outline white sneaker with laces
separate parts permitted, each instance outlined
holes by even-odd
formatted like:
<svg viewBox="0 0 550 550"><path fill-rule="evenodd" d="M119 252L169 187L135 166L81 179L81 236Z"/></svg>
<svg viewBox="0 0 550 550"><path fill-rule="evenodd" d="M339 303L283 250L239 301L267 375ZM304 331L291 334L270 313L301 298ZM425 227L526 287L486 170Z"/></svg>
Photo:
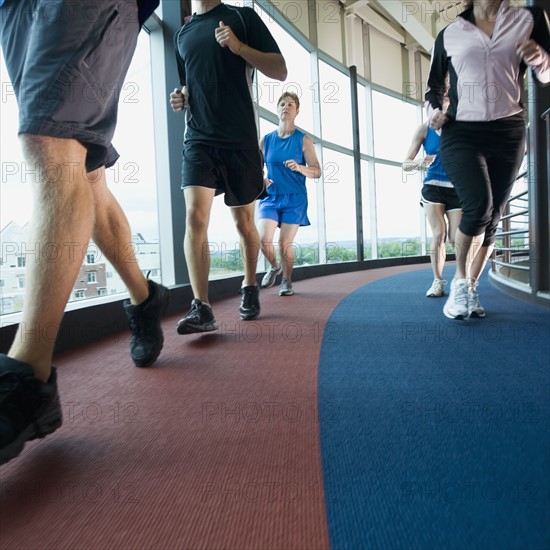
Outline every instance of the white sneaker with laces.
<svg viewBox="0 0 550 550"><path fill-rule="evenodd" d="M444 287L446 281L439 279L434 279L434 280L430 288L426 293L427 298L428 297L440 297L444 295L445 294Z"/></svg>
<svg viewBox="0 0 550 550"><path fill-rule="evenodd" d="M474 283L470 283L468 287L468 297L467 304L469 316L473 318L484 318L486 315L485 311L479 300L479 295L477 289L477 285Z"/></svg>
<svg viewBox="0 0 550 550"><path fill-rule="evenodd" d="M283 278L283 279L280 286L279 293L280 296L292 296L294 293L291 281L285 278Z"/></svg>
<svg viewBox="0 0 550 550"><path fill-rule="evenodd" d="M275 283L278 276L282 271L282 267L280 265L274 268L271 266L264 276L261 283L261 288L268 288L272 287Z"/></svg>
<svg viewBox="0 0 550 550"><path fill-rule="evenodd" d="M450 287L450 293L443 309L443 312L448 318L461 320L467 317L469 313L468 308L468 281L465 279L452 279Z"/></svg>

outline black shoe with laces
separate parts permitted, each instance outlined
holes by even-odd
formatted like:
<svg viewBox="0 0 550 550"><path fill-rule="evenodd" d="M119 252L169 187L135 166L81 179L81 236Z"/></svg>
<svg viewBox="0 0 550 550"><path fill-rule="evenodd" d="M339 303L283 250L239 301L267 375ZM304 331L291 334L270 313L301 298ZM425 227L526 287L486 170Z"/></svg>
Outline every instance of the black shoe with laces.
<svg viewBox="0 0 550 550"><path fill-rule="evenodd" d="M177 333L181 335L214 331L219 327L213 315L212 308L208 305L195 298L191 303L191 307L188 313L183 318L178 321L177 328Z"/></svg>
<svg viewBox="0 0 550 550"><path fill-rule="evenodd" d="M56 370L53 366L48 382L44 383L36 378L30 365L0 354L0 464L4 464L18 455L26 442L38 438L42 438L58 429L62 423L62 414L56 382Z"/></svg>
<svg viewBox="0 0 550 550"><path fill-rule="evenodd" d="M240 316L242 320L252 320L258 317L260 312L259 293L259 287L256 285L249 285L241 288L241 294L242 296L239 310Z"/></svg>
<svg viewBox="0 0 550 550"><path fill-rule="evenodd" d="M137 367L147 367L152 365L159 356L164 344L164 339L161 324L161 319L167 308L169 300L169 293L168 289L148 279L149 291L149 297L141 304L133 306L129 300L125 300L123 304L130 326L131 335L130 348L132 359Z"/></svg>

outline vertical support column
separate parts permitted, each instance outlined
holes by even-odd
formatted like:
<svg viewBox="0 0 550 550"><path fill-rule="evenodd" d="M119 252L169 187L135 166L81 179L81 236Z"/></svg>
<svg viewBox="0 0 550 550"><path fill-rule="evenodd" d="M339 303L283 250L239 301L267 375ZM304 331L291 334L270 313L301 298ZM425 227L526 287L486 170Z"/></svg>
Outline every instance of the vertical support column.
<svg viewBox="0 0 550 550"><path fill-rule="evenodd" d="M320 85L318 49L318 41L317 24L318 20L317 3L313 0L308 0L309 26L309 39L315 49L310 55L310 71L312 83L313 111L313 116L314 134L322 139L322 128L320 98ZM326 263L326 252L327 248L326 237L325 209L324 180L322 174L317 194L317 204L318 220L317 224L318 240L319 263L322 264ZM321 167L324 169L323 149L320 143L315 145L316 151Z"/></svg>
<svg viewBox="0 0 550 550"><path fill-rule="evenodd" d="M372 90L370 83L372 80L371 57L370 36L370 25L364 22L363 29L364 74L368 83L365 92L367 123L367 140L366 147L367 155L371 158L367 161L368 173L369 197L369 217L371 241L370 245L371 249L371 259L378 259L376 198L376 187L374 155L374 138L373 119L372 96Z"/></svg>
<svg viewBox="0 0 550 550"><path fill-rule="evenodd" d="M356 221L356 239L357 261L364 261L363 217L362 196L361 163L360 146L360 133L357 85L357 69L354 65L349 67L350 77L352 120L353 151L354 165L355 193Z"/></svg>
<svg viewBox="0 0 550 550"><path fill-rule="evenodd" d="M550 291L550 235L549 212L550 197L548 163L549 149L550 145L542 116L550 104L550 87L542 87L536 83L534 77L530 75L528 102L528 109L530 125L528 139L528 155L529 220L530 246L530 281L532 294ZM528 0L527 5L547 8L547 0Z"/></svg>
<svg viewBox="0 0 550 550"><path fill-rule="evenodd" d="M180 27L183 16L184 3L162 0L162 12L163 20L161 28L152 30L150 37L151 41L152 71L152 86L156 158L157 194L159 217L160 252L162 283L168 285L189 283L189 279L182 246L185 224L185 211L182 193L180 189L181 173L181 161L184 126L184 115L174 113L170 107L167 93L179 85L173 43L173 36Z"/></svg>

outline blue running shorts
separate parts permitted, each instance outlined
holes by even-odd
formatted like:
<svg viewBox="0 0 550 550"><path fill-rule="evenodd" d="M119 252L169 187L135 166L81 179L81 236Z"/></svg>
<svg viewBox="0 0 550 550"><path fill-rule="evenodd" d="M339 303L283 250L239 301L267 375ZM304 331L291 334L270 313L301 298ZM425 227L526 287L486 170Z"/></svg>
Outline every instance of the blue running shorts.
<svg viewBox="0 0 550 550"><path fill-rule="evenodd" d="M307 215L308 199L306 193L297 193L293 194L277 194L269 195L258 203L258 219L266 218L277 221L279 228L282 223L304 226L309 226L310 222Z"/></svg>

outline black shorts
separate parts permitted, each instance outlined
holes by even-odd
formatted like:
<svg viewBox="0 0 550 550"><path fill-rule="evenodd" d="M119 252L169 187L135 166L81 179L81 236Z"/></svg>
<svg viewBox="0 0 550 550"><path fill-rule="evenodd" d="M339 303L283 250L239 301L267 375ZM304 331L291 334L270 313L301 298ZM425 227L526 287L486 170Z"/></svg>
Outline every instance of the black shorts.
<svg viewBox="0 0 550 550"><path fill-rule="evenodd" d="M461 209L458 197L454 188L451 188L428 184L424 184L421 191L421 196L420 205L423 206L427 204L442 204L445 208L445 212Z"/></svg>
<svg viewBox="0 0 550 550"><path fill-rule="evenodd" d="M243 206L251 203L266 196L263 179L263 159L259 149L240 149L236 150L211 147L201 144L189 143L184 145L182 168L182 189L189 187L204 187L216 190L216 195L224 193L225 204L231 207Z"/></svg>
<svg viewBox="0 0 550 550"><path fill-rule="evenodd" d="M92 171L104 165L108 167L116 162L118 154L111 144L116 125L119 95L135 49L140 28L136 0L7 0L0 9L0 42L19 107L19 132L77 140L87 149L86 170Z"/></svg>

